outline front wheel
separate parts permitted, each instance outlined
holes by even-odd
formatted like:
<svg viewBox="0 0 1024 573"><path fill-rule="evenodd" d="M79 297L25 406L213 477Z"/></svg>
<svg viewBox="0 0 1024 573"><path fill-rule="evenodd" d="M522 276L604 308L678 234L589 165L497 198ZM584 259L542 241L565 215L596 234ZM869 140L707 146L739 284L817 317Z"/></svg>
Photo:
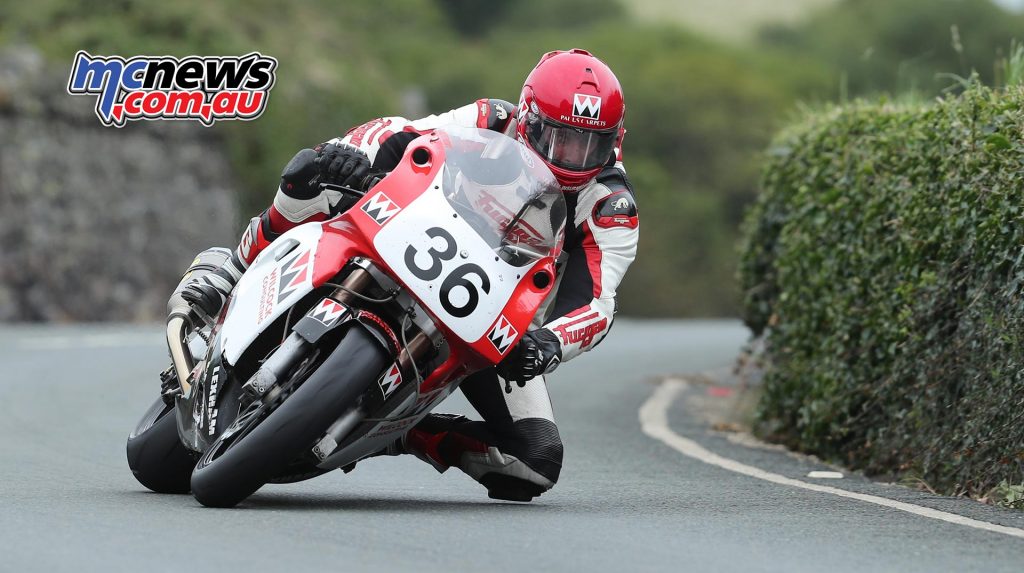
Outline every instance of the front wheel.
<svg viewBox="0 0 1024 573"><path fill-rule="evenodd" d="M158 398L148 410L128 439L126 447L129 466L137 480L144 486L157 493L180 494L189 492L191 474L196 462L195 457L180 441L173 406L165 403L162 398Z"/></svg>
<svg viewBox="0 0 1024 573"><path fill-rule="evenodd" d="M303 365L282 390L292 392L273 410L264 405L239 415L234 424L220 436L201 458L192 474L191 485L193 495L203 506L232 508L279 474L302 452L311 448L345 409L353 404L386 365L387 355L374 338L357 325L345 334L336 348L322 361L312 358L313 364L319 363L304 382L297 379L303 376Z"/></svg>

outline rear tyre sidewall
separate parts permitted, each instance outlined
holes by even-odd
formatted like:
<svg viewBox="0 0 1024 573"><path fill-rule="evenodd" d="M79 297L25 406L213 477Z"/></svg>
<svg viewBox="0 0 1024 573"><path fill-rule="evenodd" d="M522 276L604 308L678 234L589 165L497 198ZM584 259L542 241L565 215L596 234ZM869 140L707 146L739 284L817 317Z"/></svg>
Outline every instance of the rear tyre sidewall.
<svg viewBox="0 0 1024 573"><path fill-rule="evenodd" d="M292 460L314 444L348 407L352 405L386 365L387 355L376 340L360 326L354 326L343 337L338 345L316 370L266 418L213 461L209 461L209 455L203 457L192 474L191 485L193 495L203 505L211 507L234 507L284 470Z"/></svg>
<svg viewBox="0 0 1024 573"><path fill-rule="evenodd" d="M185 447L180 440L173 406L165 404L162 399L157 399L128 438L126 446L128 464L134 476L143 486L157 493L182 494L189 492L191 475L197 456Z"/></svg>

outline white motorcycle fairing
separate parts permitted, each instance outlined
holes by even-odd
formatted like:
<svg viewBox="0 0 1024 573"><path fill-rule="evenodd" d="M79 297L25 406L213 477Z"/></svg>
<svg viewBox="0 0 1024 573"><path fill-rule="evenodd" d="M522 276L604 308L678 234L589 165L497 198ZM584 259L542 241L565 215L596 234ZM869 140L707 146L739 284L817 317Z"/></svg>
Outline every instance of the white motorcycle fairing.
<svg viewBox="0 0 1024 573"><path fill-rule="evenodd" d="M320 223L309 223L297 227L285 233L259 254L238 282L232 296L221 331L222 356L230 364L235 364L249 345L274 321L314 288L312 281L314 262L318 245L323 232Z"/></svg>

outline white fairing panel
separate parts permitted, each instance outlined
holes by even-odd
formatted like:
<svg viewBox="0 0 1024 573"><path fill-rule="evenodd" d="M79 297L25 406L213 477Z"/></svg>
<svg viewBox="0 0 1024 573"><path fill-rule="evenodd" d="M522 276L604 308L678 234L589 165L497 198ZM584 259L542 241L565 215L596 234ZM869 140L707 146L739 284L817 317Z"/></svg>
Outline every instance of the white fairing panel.
<svg viewBox="0 0 1024 573"><path fill-rule="evenodd" d="M465 342L474 342L480 339L493 324L509 300L521 277L530 267L516 267L499 258L494 249L458 215L439 189L441 173L430 188L391 219L374 238L374 246L386 264L432 313Z"/></svg>
<svg viewBox="0 0 1024 573"><path fill-rule="evenodd" d="M266 327L312 290L313 263L322 231L320 223L309 223L290 230L275 241L258 256L239 281L234 292L222 330L223 355L230 364L235 364L245 350Z"/></svg>

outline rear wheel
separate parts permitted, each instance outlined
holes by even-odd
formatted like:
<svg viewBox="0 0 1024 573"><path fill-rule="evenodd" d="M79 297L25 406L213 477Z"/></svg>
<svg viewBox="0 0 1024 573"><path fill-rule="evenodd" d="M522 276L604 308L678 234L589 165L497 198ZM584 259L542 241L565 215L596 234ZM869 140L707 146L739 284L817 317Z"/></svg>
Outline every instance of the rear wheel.
<svg viewBox="0 0 1024 573"><path fill-rule="evenodd" d="M325 357L318 356L318 349L299 366L289 381L279 387L279 394L271 400L259 401L238 416L234 422L202 456L192 474L191 483L193 495L203 505L214 507L233 507L285 470L292 461L315 443L348 407L352 405L386 365L387 355L374 338L361 327L355 326L345 334L335 349Z"/></svg>
<svg viewBox="0 0 1024 573"><path fill-rule="evenodd" d="M148 410L128 439L126 448L129 466L135 477L142 485L155 492L176 494L189 493L191 474L197 459L182 443L179 438L173 405L166 404L163 399L158 399Z"/></svg>

